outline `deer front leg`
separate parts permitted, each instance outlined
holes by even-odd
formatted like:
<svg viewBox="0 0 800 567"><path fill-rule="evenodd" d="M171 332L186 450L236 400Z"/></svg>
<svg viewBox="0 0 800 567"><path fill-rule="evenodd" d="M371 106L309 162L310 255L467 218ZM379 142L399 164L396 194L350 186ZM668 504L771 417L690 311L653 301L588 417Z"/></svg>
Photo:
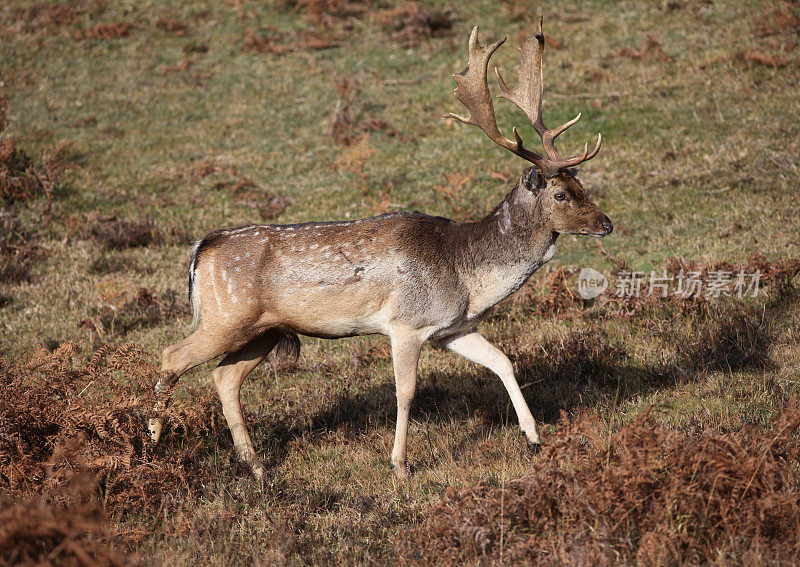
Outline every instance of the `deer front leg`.
<svg viewBox="0 0 800 567"><path fill-rule="evenodd" d="M422 340L413 332L392 332L391 338L392 354L396 385L397 409L397 418L394 445L392 453L392 465L398 479L402 480L408 477L409 471L407 460L407 438L411 403L416 389L417 369Z"/></svg>
<svg viewBox="0 0 800 567"><path fill-rule="evenodd" d="M449 350L489 369L501 379L509 395L517 415L520 426L526 437L529 446L535 452L539 450L540 440L535 421L529 409L515 378L512 364L505 354L476 332L475 332L442 340L441 344Z"/></svg>
<svg viewBox="0 0 800 567"><path fill-rule="evenodd" d="M206 362L223 353L228 344L217 336L204 333L202 329L198 329L191 336L175 345L165 348L162 354L161 368L159 377L154 387L156 401L148 422L148 431L153 443L158 444L163 431L164 419L163 415L167 407L174 388L180 376L188 370Z"/></svg>

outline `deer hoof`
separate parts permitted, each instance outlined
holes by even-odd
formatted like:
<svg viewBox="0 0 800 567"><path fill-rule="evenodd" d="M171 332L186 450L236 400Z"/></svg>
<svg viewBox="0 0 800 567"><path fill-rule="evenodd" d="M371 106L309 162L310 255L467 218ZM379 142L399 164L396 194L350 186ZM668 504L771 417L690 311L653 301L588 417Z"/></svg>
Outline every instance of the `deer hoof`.
<svg viewBox="0 0 800 567"><path fill-rule="evenodd" d="M537 442L532 442L528 441L528 446L532 454L534 455L538 454L541 450L541 444Z"/></svg>
<svg viewBox="0 0 800 567"><path fill-rule="evenodd" d="M147 430L151 440L153 444L157 444L159 441L162 433L163 427L163 420L160 418L149 418L147 425Z"/></svg>
<svg viewBox="0 0 800 567"><path fill-rule="evenodd" d="M410 463L406 460L402 466L398 466L394 464L391 465L391 468L394 472L397 478L402 481L408 479L412 471Z"/></svg>
<svg viewBox="0 0 800 567"><path fill-rule="evenodd" d="M256 480L262 482L266 479L266 474L265 470L261 464L255 463L257 464L251 464L250 468L252 473Z"/></svg>

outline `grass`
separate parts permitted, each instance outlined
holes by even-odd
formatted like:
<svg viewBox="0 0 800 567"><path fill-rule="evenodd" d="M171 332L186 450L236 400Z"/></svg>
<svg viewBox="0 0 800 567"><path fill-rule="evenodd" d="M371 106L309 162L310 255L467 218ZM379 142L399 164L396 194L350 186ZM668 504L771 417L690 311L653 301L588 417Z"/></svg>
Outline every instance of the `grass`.
<svg viewBox="0 0 800 567"><path fill-rule="evenodd" d="M533 27L533 13L514 19L504 5L482 1L466 6L424 3L425 11L452 10L453 28L411 44L369 14L333 18L327 32L339 37L338 48L255 55L242 51L245 29L268 36L316 26L291 2L255 3L73 2L73 20L59 24L39 4L13 0L0 8L0 92L8 99L10 120L0 140L12 140L35 160L62 140L70 140L75 164L56 184L49 223L42 219L47 197L3 204L45 254L23 282L0 282L0 354L8 360L23 358L38 347L84 339L83 353L104 342L136 342L156 360L161 349L187 335L188 316L174 315L157 324L104 325L102 337L81 321L125 308L144 286L157 298L171 290L183 296L189 243L214 228L259 221L266 197L282 195L289 205L272 223L358 217L397 207L446 216L479 216L489 211L511 187L491 171L515 178L524 165L471 128L442 120L441 114L459 109L451 76L465 65L468 30L478 23L485 41L508 34L509 42L495 57L510 82L518 38ZM582 112L582 121L563 136L561 148L577 148L599 131L605 141L599 156L582 167L580 179L617 228L603 248L638 271L661 270L670 257L741 265L755 252L774 262L800 257L797 234L800 139L797 5L750 1L712 4L688 0L680 2L566 2L544 9L545 31L564 46L548 49L545 61L545 117L550 125ZM392 373L382 337L332 341L305 338L299 368L279 371L265 365L252 373L244 394L256 445L269 471L270 483L260 488L231 459L231 442L223 426L202 440L199 463L206 480L189 488L166 484L167 499L145 514L110 512L120 548L141 563L287 562L291 564L395 562L397 536L426 518L448 487L501 486L537 467L527 453L503 387L487 372L433 348L424 350L408 450L416 471L409 485L397 485L389 471L394 415ZM738 431L747 423L769 424L798 390L800 324L796 292L774 289L761 299L719 301L707 312L635 309L631 317L603 311L603 302L558 314L536 307L556 269L590 266L610 274L610 265L589 239L561 237L556 258L533 277L520 299L501 305L482 330L512 356L533 413L552 434L560 410L595 412L616 428L653 406L658 423L680 430L701 423L721 431ZM362 142L344 147L326 133L339 96L335 80L344 75L359 82L352 105L357 123L376 117L395 129L372 130ZM90 229L105 217L121 221L151 220L162 236L147 246L108 248ZM120 21L134 24L127 38L74 40L74 31ZM516 123L527 140L533 131L507 102L497 102L498 120L506 133ZM450 200L434 189L453 174L473 176ZM210 390L208 366L184 377L181 384ZM187 24L187 35L171 34L155 24L167 17ZM639 57L651 33L663 50ZM196 441L190 437L169 446L182 451ZM224 170L198 177L204 163ZM235 190L242 176L254 186ZM772 59L753 60L754 49Z"/></svg>

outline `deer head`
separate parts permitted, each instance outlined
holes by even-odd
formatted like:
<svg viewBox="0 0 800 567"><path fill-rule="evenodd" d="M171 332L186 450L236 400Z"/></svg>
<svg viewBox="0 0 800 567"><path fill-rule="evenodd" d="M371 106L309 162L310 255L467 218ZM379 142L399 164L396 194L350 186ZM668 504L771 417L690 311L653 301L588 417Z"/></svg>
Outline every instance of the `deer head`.
<svg viewBox="0 0 800 567"><path fill-rule="evenodd" d="M524 200L544 225L556 233L578 234L602 237L612 232L613 224L587 196L573 168L598 154L602 139L599 134L594 149L590 152L587 142L582 153L564 157L555 149L555 139L580 119L581 114L557 128L548 129L542 119L542 95L543 91L542 62L545 41L540 16L537 33L527 39L521 50L517 87L513 91L508 87L496 66L495 71L501 92L498 96L511 101L525 113L542 140L544 156L525 147L522 139L515 126L513 130L514 141L506 137L498 129L487 79L488 60L505 41L506 37L484 48L478 40L478 26L474 27L470 36L468 65L461 73L454 75L457 86L454 92L459 101L469 110L471 116L465 117L452 113L445 116L480 128L492 141L533 164L521 177L516 191L528 190L530 196L520 193L517 198Z"/></svg>

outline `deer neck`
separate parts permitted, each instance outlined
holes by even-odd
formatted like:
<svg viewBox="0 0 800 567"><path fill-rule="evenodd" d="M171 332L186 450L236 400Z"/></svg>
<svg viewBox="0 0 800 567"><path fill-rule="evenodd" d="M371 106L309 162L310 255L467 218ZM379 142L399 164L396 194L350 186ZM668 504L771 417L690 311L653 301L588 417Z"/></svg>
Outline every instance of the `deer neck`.
<svg viewBox="0 0 800 567"><path fill-rule="evenodd" d="M485 218L477 222L460 225L461 232L460 239L461 262L464 268L464 281L470 293L469 314L472 318L478 316L519 289L535 271L554 256L557 234L545 226L541 211L536 202L536 197L524 188L517 187Z"/></svg>

